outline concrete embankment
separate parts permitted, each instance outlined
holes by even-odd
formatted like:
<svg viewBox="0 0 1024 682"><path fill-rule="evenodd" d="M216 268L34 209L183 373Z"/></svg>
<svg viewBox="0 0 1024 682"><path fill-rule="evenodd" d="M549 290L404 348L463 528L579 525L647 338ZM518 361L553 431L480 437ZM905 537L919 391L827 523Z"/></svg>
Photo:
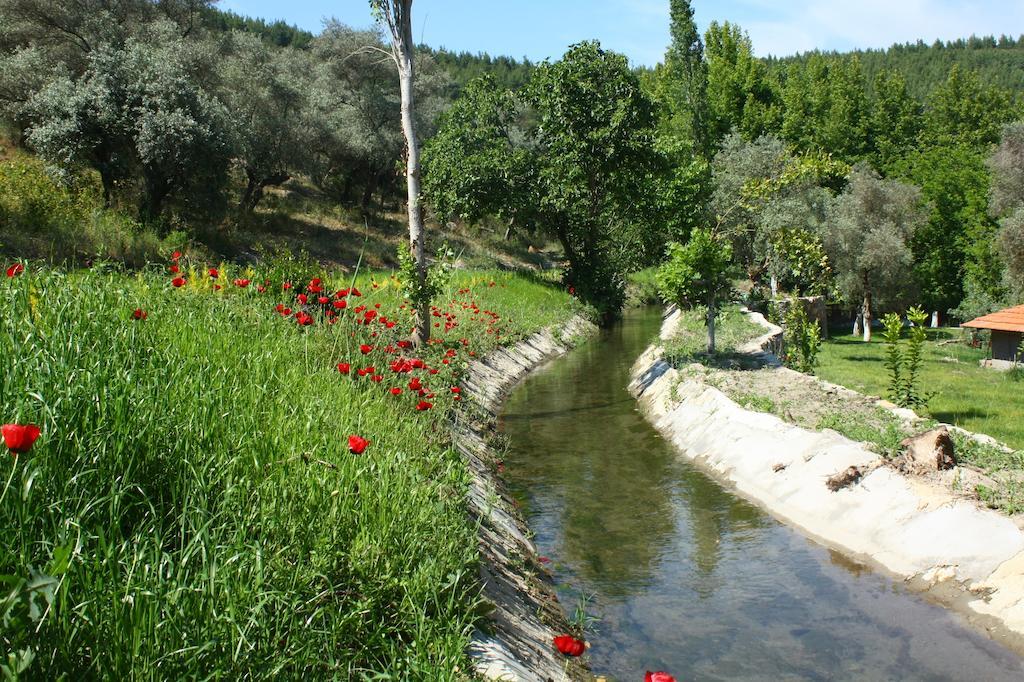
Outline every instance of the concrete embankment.
<svg viewBox="0 0 1024 682"><path fill-rule="evenodd" d="M683 454L740 494L819 542L898 577L958 611L1018 652L1024 651L1024 533L1011 518L927 482L906 476L881 462L877 453L832 431L812 431L789 423L773 415L745 410L695 374L673 369L663 359L661 346L651 346L634 365L631 389L649 420ZM826 485L828 478L853 466L867 473L857 482L833 493ZM679 313L667 315L661 333L662 340L672 337ZM754 345L764 346L771 333Z"/></svg>
<svg viewBox="0 0 1024 682"><path fill-rule="evenodd" d="M544 362L567 352L578 341L597 331L594 325L578 316L558 329L541 332L511 347L497 350L470 365L462 384L466 400L452 421L454 445L466 458L471 476L468 495L469 513L478 526L480 557L480 577L485 601L490 610L487 625L474 634L470 651L477 673L486 679L534 681L592 679L578 659L566 659L553 648L552 638L567 631L567 620L530 536L527 524L499 477L500 455L490 445L497 413L505 396L526 374Z"/></svg>

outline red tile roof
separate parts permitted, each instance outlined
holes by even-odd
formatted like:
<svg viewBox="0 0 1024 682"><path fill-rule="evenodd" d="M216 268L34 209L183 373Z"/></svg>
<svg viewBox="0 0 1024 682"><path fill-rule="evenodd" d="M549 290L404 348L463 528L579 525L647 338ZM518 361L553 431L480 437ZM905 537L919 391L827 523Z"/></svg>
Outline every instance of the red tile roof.
<svg viewBox="0 0 1024 682"><path fill-rule="evenodd" d="M1024 304L992 313L975 319L962 325L964 327L1024 333Z"/></svg>

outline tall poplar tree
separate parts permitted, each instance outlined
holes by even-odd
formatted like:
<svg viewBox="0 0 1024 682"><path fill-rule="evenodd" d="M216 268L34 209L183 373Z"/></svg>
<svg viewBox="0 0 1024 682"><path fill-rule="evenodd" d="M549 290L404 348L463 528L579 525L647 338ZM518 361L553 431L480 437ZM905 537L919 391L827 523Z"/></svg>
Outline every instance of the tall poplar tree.
<svg viewBox="0 0 1024 682"><path fill-rule="evenodd" d="M695 151L706 158L712 157L714 143L710 129L710 118L707 99L708 79L708 67L704 55L704 46L694 20L694 13L689 0L670 0L670 26L671 42L666 55L667 74L672 83L670 104L674 114L684 120Z"/></svg>

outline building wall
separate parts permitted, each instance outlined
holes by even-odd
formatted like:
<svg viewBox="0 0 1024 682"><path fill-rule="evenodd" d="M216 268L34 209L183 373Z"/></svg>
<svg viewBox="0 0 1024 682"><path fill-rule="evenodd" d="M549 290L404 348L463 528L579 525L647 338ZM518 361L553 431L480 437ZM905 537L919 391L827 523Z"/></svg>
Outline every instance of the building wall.
<svg viewBox="0 0 1024 682"><path fill-rule="evenodd" d="M991 337L992 359L997 360L1014 361L1024 334L1014 332L998 331L993 331Z"/></svg>

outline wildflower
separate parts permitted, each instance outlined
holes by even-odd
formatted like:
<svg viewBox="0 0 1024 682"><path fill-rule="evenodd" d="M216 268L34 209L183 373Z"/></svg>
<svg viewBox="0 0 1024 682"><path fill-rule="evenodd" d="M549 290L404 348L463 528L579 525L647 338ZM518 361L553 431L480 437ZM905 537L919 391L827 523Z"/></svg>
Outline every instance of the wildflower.
<svg viewBox="0 0 1024 682"><path fill-rule="evenodd" d="M234 285L241 288L245 288L249 286L251 280L242 278L238 278L233 281Z"/></svg>
<svg viewBox="0 0 1024 682"><path fill-rule="evenodd" d="M297 323L301 326L307 326L312 325L314 320L312 316L304 312L300 312L295 315Z"/></svg>
<svg viewBox="0 0 1024 682"><path fill-rule="evenodd" d="M416 409L419 411L423 411L431 409L433 406L433 404L424 400L418 402Z"/></svg>
<svg viewBox="0 0 1024 682"><path fill-rule="evenodd" d="M584 642L569 635L561 635L554 637L553 642L560 653L569 656L577 657L584 653L586 646Z"/></svg>
<svg viewBox="0 0 1024 682"><path fill-rule="evenodd" d="M211 268L208 270L208 274L211 279L218 279L219 275L219 272L217 268Z"/></svg>
<svg viewBox="0 0 1024 682"><path fill-rule="evenodd" d="M645 674L644 682L676 682L676 679L671 675L662 671L652 672L648 670Z"/></svg>
<svg viewBox="0 0 1024 682"><path fill-rule="evenodd" d="M148 317L148 313L140 308L136 308L132 314L132 318L136 320L144 320Z"/></svg>
<svg viewBox="0 0 1024 682"><path fill-rule="evenodd" d="M182 255L180 251L177 250L172 253L171 260L176 262L180 259L181 255Z"/></svg>
<svg viewBox="0 0 1024 682"><path fill-rule="evenodd" d="M308 297L305 293L301 293L297 295L297 299L299 303L304 305L308 303Z"/></svg>
<svg viewBox="0 0 1024 682"><path fill-rule="evenodd" d="M12 424L5 424L0 429L6 446L13 455L24 454L28 453L41 432L39 427L33 424L24 425Z"/></svg>
<svg viewBox="0 0 1024 682"><path fill-rule="evenodd" d="M362 454L370 443L371 442L366 439L354 434L349 436L348 442L350 451L354 454Z"/></svg>
<svg viewBox="0 0 1024 682"><path fill-rule="evenodd" d="M373 374L375 375L371 376L371 380L376 383L380 383L383 379L382 375Z"/></svg>
<svg viewBox="0 0 1024 682"><path fill-rule="evenodd" d="M370 345L366 344L360 344L360 352L364 355L366 355L373 351L374 347Z"/></svg>
<svg viewBox="0 0 1024 682"><path fill-rule="evenodd" d="M390 389L390 393L394 396L398 396L402 393L402 389L399 387L393 387Z"/></svg>
<svg viewBox="0 0 1024 682"><path fill-rule="evenodd" d="M337 364L337 370L342 374L348 375L350 373L351 367L350 363L342 362Z"/></svg>
<svg viewBox="0 0 1024 682"><path fill-rule="evenodd" d="M171 283L175 288L179 288L185 285L188 281L184 278L179 276L173 279Z"/></svg>
<svg viewBox="0 0 1024 682"><path fill-rule="evenodd" d="M287 290L291 289L293 285L289 282L284 282L282 286L282 290Z"/></svg>
<svg viewBox="0 0 1024 682"><path fill-rule="evenodd" d="M350 292L350 295L358 297L361 297L362 295L358 288L353 287Z"/></svg>
<svg viewBox="0 0 1024 682"><path fill-rule="evenodd" d="M422 389L422 385L419 378L413 378L408 384L409 389L413 391L418 391Z"/></svg>
<svg viewBox="0 0 1024 682"><path fill-rule="evenodd" d="M318 296L318 303L322 305L326 305L330 300L328 297L324 296L320 296L319 298Z"/></svg>
<svg viewBox="0 0 1024 682"><path fill-rule="evenodd" d="M347 300L343 299L335 300L333 303L334 308L341 310L347 308Z"/></svg>
<svg viewBox="0 0 1024 682"><path fill-rule="evenodd" d="M178 274L180 273L180 269L178 265L176 264L172 264L169 268L170 273L174 274Z"/></svg>
<svg viewBox="0 0 1024 682"><path fill-rule="evenodd" d="M12 278L23 273L25 269L23 263L15 263L6 268L6 275L8 278Z"/></svg>
<svg viewBox="0 0 1024 682"><path fill-rule="evenodd" d="M450 389L452 393L457 395L461 393L461 388L457 386L454 386Z"/></svg>

